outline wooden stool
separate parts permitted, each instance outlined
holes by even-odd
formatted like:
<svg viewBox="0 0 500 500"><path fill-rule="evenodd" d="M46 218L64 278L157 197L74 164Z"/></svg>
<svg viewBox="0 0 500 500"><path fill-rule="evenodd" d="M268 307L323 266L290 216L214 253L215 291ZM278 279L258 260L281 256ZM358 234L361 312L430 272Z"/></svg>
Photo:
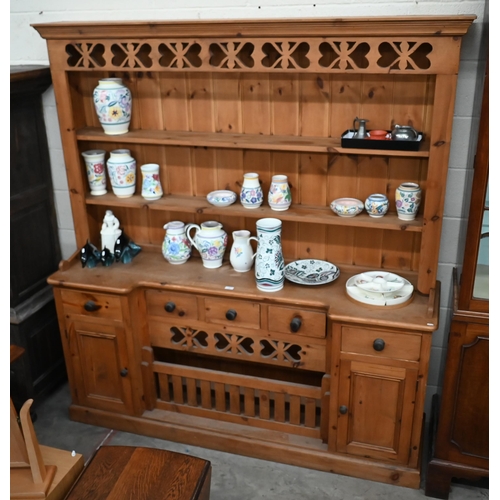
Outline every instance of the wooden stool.
<svg viewBox="0 0 500 500"><path fill-rule="evenodd" d="M211 466L209 461L187 455L159 449L123 446L102 446L97 451L66 498L66 500L158 500L162 499L175 500L209 500L210 492Z"/></svg>

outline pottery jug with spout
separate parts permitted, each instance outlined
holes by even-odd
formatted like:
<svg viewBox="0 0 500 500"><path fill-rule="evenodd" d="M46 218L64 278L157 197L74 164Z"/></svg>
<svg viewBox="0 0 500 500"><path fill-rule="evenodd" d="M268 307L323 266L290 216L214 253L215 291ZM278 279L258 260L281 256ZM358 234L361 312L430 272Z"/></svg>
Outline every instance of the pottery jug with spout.
<svg viewBox="0 0 500 500"><path fill-rule="evenodd" d="M239 230L232 233L233 239L233 244L230 253L230 262L234 270L238 272L246 272L250 270L253 264L256 255L253 251L250 241L254 240L258 242L258 238L250 235L250 231L246 230Z"/></svg>
<svg viewBox="0 0 500 500"><path fill-rule="evenodd" d="M207 268L216 268L221 267L228 240L227 234L223 229L221 223L216 221L207 221L200 224L188 224L186 227L186 233L188 238L191 243L199 252L202 258L203 266ZM190 234L193 229L195 229L194 238Z"/></svg>
<svg viewBox="0 0 500 500"><path fill-rule="evenodd" d="M186 225L181 221L172 221L162 226L166 231L162 247L162 254L167 261L172 264L183 264L190 258L191 252L191 243L188 239L186 233Z"/></svg>

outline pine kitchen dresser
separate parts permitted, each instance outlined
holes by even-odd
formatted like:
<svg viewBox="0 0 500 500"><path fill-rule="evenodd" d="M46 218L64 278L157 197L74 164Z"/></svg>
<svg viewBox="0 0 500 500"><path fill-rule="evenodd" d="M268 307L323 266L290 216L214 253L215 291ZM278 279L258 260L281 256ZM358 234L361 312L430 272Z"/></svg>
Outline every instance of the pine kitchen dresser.
<svg viewBox="0 0 500 500"><path fill-rule="evenodd" d="M99 246L101 224L106 210L113 210L126 234L144 249L128 264L82 268L77 251L48 280L54 289L72 399L70 417L78 421L245 455L410 487L419 488L426 385L432 334L438 327L440 285L436 277L461 40L476 16L169 22L70 22L32 25L47 41L78 248L89 240ZM323 286L304 286L286 281L283 290L269 294L256 289L254 272L235 273L226 258L221 269L204 269L196 249L187 264L171 265L162 257L163 225L172 220L192 222L219 220L230 237L233 230L248 229L254 234L257 219L274 216L283 221L282 244L285 260L322 259L338 265L340 278ZM91 197L81 151L92 149L112 150L127 147L139 165L158 162L165 195L159 201L145 201L139 193L122 200L111 193ZM346 296L346 279L361 271L387 269L407 278L416 287L411 301L401 307L367 307ZM293 204L286 212L273 212L266 203L251 211L237 203L223 208L207 204L206 195L216 189L240 190L244 172L258 172L265 194L274 174L288 175ZM105 135L94 111L92 93L100 77L121 77L133 96L131 131L119 136ZM425 136L419 151L341 148L341 136L357 116L369 120L368 129L390 129L396 124L411 125ZM391 201L388 215L378 220L363 213L353 218L337 217L328 205L339 196L364 199L371 193L385 193ZM395 188L404 181L419 183L423 194L419 214L413 222L397 219L394 203Z"/></svg>

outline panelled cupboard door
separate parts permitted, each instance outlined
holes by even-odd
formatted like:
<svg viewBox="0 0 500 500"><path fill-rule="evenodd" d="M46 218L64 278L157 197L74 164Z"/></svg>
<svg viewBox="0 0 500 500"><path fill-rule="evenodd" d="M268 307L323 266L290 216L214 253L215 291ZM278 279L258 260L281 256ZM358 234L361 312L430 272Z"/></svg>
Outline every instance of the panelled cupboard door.
<svg viewBox="0 0 500 500"><path fill-rule="evenodd" d="M133 414L131 382L128 372L129 360L128 361L124 328L118 324L95 323L77 320L69 320L68 328L69 346L72 359L72 365L77 394L78 404L85 406L127 414Z"/></svg>
<svg viewBox="0 0 500 500"><path fill-rule="evenodd" d="M391 461L403 464L408 462L411 433L413 421L414 400L416 390L417 370L346 360L342 360L340 370L337 451L360 456Z"/></svg>

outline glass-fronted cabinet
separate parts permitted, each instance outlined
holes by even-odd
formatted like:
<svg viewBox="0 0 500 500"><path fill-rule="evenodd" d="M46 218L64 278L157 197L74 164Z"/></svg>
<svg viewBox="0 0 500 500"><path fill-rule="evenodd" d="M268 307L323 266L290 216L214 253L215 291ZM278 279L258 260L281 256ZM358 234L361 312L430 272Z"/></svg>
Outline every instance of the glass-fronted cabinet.
<svg viewBox="0 0 500 500"><path fill-rule="evenodd" d="M449 334L441 402L435 394L433 401L433 414L431 420L431 443L432 457L428 465L425 496L443 499L448 498L452 478L479 479L489 476L489 188L489 97L489 78L486 70L477 149L474 165L474 175L462 273L459 280L456 270L454 274L454 311Z"/></svg>

